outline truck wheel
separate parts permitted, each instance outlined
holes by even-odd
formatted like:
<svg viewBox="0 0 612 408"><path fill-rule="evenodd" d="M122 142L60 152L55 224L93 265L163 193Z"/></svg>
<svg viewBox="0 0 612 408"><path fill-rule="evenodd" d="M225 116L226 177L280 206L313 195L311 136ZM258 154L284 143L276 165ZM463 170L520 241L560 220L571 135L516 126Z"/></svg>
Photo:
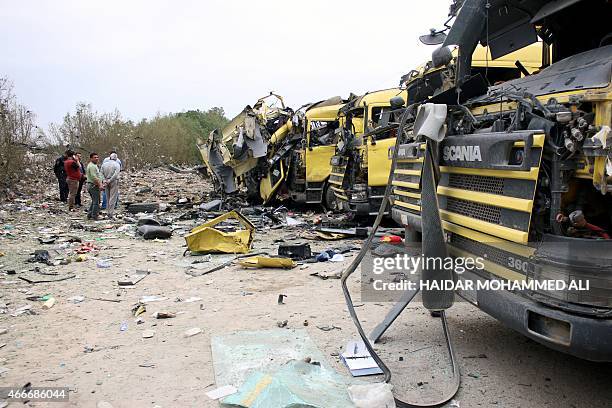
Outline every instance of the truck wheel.
<svg viewBox="0 0 612 408"><path fill-rule="evenodd" d="M323 202L324 207L329 211L335 211L338 209L338 205L334 192L331 188L329 184L330 183L326 183L326 186L324 191Z"/></svg>

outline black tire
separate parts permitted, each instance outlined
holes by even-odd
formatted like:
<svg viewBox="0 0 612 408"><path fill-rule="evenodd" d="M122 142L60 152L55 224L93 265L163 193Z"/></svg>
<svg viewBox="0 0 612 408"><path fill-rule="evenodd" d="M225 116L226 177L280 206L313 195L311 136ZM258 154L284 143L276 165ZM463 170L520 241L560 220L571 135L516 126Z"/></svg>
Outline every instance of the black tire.
<svg viewBox="0 0 612 408"><path fill-rule="evenodd" d="M152 213L158 210L159 208L159 204L155 203L133 203L135 204L130 204L127 209L127 211L133 214L140 213Z"/></svg>
<svg viewBox="0 0 612 408"><path fill-rule="evenodd" d="M323 196L323 205L327 211L337 211L338 209L338 205L334 192L331 188L329 183L326 183Z"/></svg>

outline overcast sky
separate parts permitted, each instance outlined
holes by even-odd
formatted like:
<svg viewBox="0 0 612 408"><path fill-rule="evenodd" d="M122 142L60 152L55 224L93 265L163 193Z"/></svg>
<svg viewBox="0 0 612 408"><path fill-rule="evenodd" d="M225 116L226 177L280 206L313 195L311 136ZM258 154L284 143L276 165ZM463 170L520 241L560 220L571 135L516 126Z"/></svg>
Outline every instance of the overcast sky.
<svg viewBox="0 0 612 408"><path fill-rule="evenodd" d="M420 44L417 37L432 27L442 27L451 0L379 0L238 1L78 0L34 1L4 1L0 7L0 36L3 50L0 65L0 76L7 76L13 81L18 98L38 115L39 126L46 128L50 122L57 122L80 101L91 103L96 111L110 111L116 108L126 117L136 120L156 114L222 106L230 117L236 114L246 105L272 90L284 96L290 107L336 95L346 97L349 92L360 93L397 85L401 75L430 58L432 47Z"/></svg>

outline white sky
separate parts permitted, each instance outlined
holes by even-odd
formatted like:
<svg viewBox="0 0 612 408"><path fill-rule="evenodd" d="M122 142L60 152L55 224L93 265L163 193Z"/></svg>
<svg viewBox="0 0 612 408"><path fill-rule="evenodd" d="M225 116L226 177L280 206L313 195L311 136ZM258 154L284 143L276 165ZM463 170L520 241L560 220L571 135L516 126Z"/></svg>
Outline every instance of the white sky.
<svg viewBox="0 0 612 408"><path fill-rule="evenodd" d="M49 122L57 122L80 101L92 103L95 110L110 111L116 108L126 117L136 120L156 114L222 106L229 117L271 90L284 96L287 104L292 107L336 95L346 97L351 91L357 94L397 85L401 75L430 58L433 47L420 44L417 37L433 27L441 28L446 17L450 0L383 0L379 1L317 0L300 1L264 0L225 1L207 0L193 1L129 0L40 0L36 1L3 1L0 7L0 37L2 41L2 58L0 76L7 76L13 81L18 99L36 113L40 127L47 128Z"/></svg>

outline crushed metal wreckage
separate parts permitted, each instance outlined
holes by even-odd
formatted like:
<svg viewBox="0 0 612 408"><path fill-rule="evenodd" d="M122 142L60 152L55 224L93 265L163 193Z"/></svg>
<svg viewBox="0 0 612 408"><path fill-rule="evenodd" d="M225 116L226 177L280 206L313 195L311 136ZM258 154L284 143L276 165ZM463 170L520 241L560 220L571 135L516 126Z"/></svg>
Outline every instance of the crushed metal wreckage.
<svg viewBox="0 0 612 408"><path fill-rule="evenodd" d="M244 192L249 201L268 203L276 197L289 198L298 203L322 203L329 209L335 209L335 200L328 184L331 167L330 162L341 126L340 109L349 101L337 96L315 103L304 105L295 111L285 106L282 97L272 93L260 99L252 106L248 106L222 129L213 130L206 141L198 140L198 146L207 169L215 181L217 190L224 196Z"/></svg>

